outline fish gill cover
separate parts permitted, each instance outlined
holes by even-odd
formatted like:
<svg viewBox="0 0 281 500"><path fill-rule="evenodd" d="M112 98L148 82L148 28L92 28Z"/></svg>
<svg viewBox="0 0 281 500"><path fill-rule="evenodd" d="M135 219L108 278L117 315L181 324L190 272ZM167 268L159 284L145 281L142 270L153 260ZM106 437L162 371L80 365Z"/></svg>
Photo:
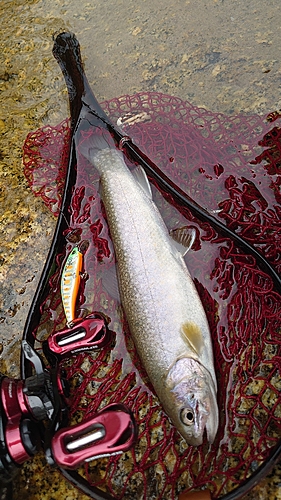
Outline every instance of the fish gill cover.
<svg viewBox="0 0 281 500"><path fill-rule="evenodd" d="M216 370L218 381L219 429L214 445L204 444L197 448L187 445L165 415L143 370L131 339L116 291L111 284L115 273L115 258L105 215L98 191L98 174L83 156L79 154L77 164L77 177L69 209L71 213L71 229L81 230L81 238L91 243L85 257L85 269L89 276L81 288L77 303L81 311L101 311L111 320L110 327L116 334L115 345L101 351L80 353L64 364L72 387L71 416L73 422L83 419L108 403L123 401L133 410L138 424L139 436L135 448L120 456L91 462L80 471L90 483L105 489L117 499L176 499L183 489L209 488L214 498L230 491L259 467L280 437L281 419L280 395L281 327L281 312L280 297L270 277L257 266L254 258L246 254L229 239L221 237L209 224L201 222L186 208L179 212L173 205L173 201L154 187L153 197L169 229L185 225L196 227L197 237L193 250L187 254L186 261L206 311L212 334ZM144 93L131 96L125 96L103 103L102 107L114 122L123 117L123 131L179 186L196 202L219 218L262 253L280 274L281 212L280 204L281 164L281 129L269 123L279 115L269 115L268 119L258 116L227 116L196 107L177 98L157 93ZM58 216L67 164L70 130L66 120L56 127L48 126L28 135L24 147L24 170L30 186L36 196L40 196L54 214ZM38 329L34 333L39 342L66 325L59 290L61 268L73 245L66 240L64 254L58 255L59 269L50 279L50 293L41 305L42 315Z"/></svg>

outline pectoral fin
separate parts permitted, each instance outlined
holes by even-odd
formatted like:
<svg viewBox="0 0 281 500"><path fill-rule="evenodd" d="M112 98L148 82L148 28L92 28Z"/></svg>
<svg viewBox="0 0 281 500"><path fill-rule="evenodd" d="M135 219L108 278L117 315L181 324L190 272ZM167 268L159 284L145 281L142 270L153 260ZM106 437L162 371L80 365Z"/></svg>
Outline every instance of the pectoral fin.
<svg viewBox="0 0 281 500"><path fill-rule="evenodd" d="M195 353L199 355L203 347L203 338L202 333L200 327L196 324L192 322L185 322L182 326L182 336L185 342L187 343L188 347L192 349Z"/></svg>

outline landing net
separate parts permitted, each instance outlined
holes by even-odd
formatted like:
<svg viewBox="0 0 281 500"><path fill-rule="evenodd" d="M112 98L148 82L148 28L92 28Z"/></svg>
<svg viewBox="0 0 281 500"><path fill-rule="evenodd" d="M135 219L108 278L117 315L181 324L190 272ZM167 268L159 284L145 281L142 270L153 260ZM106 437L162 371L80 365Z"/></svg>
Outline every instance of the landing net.
<svg viewBox="0 0 281 500"><path fill-rule="evenodd" d="M124 402L134 411L140 434L135 448L121 456L97 460L79 470L90 482L109 492L118 499L175 500L183 489L209 488L215 498L229 491L250 475L266 460L270 449L281 436L281 380L280 373L281 351L281 301L270 277L257 267L254 257L245 254L229 239L222 238L213 228L197 219L186 208L182 214L154 186L153 197L168 227L172 228L188 225L196 228L197 236L193 250L186 255L186 263L196 285L210 323L218 382L219 430L213 446L205 444L196 448L187 445L165 415L139 361L120 304L117 291L112 288L115 272L115 256L98 190L98 175L90 164L80 156L78 163L78 175L71 202L71 229L81 229L83 238L91 243L85 257L85 269L90 277L81 288L78 300L80 312L101 311L110 318L110 326L117 336L113 345L99 352L80 353L65 363L72 390L71 419L73 423L89 416L110 402ZM120 117L123 130L161 169L195 201L225 223L262 253L280 274L281 270L280 250L281 246L281 129L268 121L279 117L271 114L268 120L259 116L228 116L213 113L168 95L143 93L132 96L126 96L103 103L103 108L115 124ZM66 171L70 130L66 120L56 127L45 127L28 135L24 148L24 162L25 174L35 195L40 196L54 214L58 215ZM51 276L50 294L42 305L42 317L35 335L39 341L65 326L59 287L60 273ZM73 244L66 242L64 254L56 256L60 269Z"/></svg>

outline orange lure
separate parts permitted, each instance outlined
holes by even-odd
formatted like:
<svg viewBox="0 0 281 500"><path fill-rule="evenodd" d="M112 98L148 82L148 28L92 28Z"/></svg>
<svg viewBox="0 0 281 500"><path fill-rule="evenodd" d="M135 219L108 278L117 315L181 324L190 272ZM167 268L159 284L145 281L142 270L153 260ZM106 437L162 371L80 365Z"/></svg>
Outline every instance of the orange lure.
<svg viewBox="0 0 281 500"><path fill-rule="evenodd" d="M87 242L82 242L79 246L75 246L68 256L62 273L61 284L61 293L63 306L67 322L67 326L70 327L72 326L76 319L76 304L81 278L81 277L85 277L82 272L83 264L83 255L85 251L85 245L82 244Z"/></svg>

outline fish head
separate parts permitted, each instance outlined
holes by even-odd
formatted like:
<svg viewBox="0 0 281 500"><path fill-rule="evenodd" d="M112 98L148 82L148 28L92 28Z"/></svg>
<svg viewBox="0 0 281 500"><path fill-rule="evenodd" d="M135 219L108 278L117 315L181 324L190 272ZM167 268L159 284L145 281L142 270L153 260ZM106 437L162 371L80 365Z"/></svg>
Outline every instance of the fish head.
<svg viewBox="0 0 281 500"><path fill-rule="evenodd" d="M214 442L218 427L218 411L215 386L210 373L199 361L191 358L181 358L176 361L169 371L167 376L166 383L170 391L171 398L169 415L170 413L173 422L188 444L198 446L202 444L205 430L207 434L207 438L210 443Z"/></svg>

